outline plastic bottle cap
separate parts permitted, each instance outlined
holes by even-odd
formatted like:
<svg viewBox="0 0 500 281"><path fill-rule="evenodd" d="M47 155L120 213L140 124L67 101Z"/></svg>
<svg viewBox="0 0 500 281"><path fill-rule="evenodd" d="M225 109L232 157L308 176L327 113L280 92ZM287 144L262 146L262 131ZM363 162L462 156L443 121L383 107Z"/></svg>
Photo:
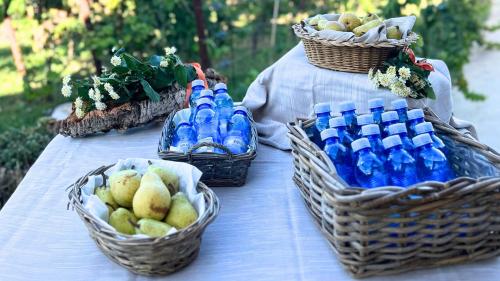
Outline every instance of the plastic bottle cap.
<svg viewBox="0 0 500 281"><path fill-rule="evenodd" d="M330 104L328 103L319 103L314 105L314 111L317 115L319 113L323 113L330 112L331 111Z"/></svg>
<svg viewBox="0 0 500 281"><path fill-rule="evenodd" d="M214 91L216 91L222 89L227 90L227 85L224 83L217 83L214 87Z"/></svg>
<svg viewBox="0 0 500 281"><path fill-rule="evenodd" d="M329 120L329 125L331 128L335 128L343 126L344 126L345 128L346 124L344 117L336 117Z"/></svg>
<svg viewBox="0 0 500 281"><path fill-rule="evenodd" d="M415 127L415 133L418 135L431 132L434 132L434 129L432 123L428 122L422 122L424 123L417 124Z"/></svg>
<svg viewBox="0 0 500 281"><path fill-rule="evenodd" d="M407 129L405 124L401 123L396 123L398 124L393 124L388 127L388 130L390 135L394 135L402 133L407 133Z"/></svg>
<svg viewBox="0 0 500 281"><path fill-rule="evenodd" d="M424 113L422 109L414 109L409 111L408 110L407 116L408 114L408 120L414 120L419 118L423 118L424 117Z"/></svg>
<svg viewBox="0 0 500 281"><path fill-rule="evenodd" d="M399 100L395 100L391 102L392 107L396 110L397 109L407 108L408 106L407 101L404 99L397 99Z"/></svg>
<svg viewBox="0 0 500 281"><path fill-rule="evenodd" d="M201 86L205 87L205 82L202 80L197 79L197 80L192 81L191 84L192 87Z"/></svg>
<svg viewBox="0 0 500 281"><path fill-rule="evenodd" d="M372 114L365 114L363 115L357 116L357 124L360 126L371 124L373 124L374 123L373 116Z"/></svg>
<svg viewBox="0 0 500 281"><path fill-rule="evenodd" d="M383 123L384 122L387 122L392 121L399 120L399 117L396 111L388 111L381 114Z"/></svg>
<svg viewBox="0 0 500 281"><path fill-rule="evenodd" d="M371 99L368 101L368 105L370 109L371 109L379 107L384 107L384 100L381 98L374 98L376 99Z"/></svg>
<svg viewBox="0 0 500 281"><path fill-rule="evenodd" d="M362 134L363 136L376 135L380 135L380 129L378 125L374 124L370 124L368 125L362 126Z"/></svg>
<svg viewBox="0 0 500 281"><path fill-rule="evenodd" d="M362 149L367 148L371 148L371 146L369 140L366 138L359 138L361 139L356 140L351 143L351 146L353 150L353 152L356 152Z"/></svg>
<svg viewBox="0 0 500 281"><path fill-rule="evenodd" d="M330 128L331 129L326 129L321 132L320 134L323 141L329 138L334 137L338 137L338 133L336 129Z"/></svg>
<svg viewBox="0 0 500 281"><path fill-rule="evenodd" d="M412 139L415 146L415 147L419 147L427 144L431 144L432 142L432 140L429 134L421 134L417 136L416 136Z"/></svg>
<svg viewBox="0 0 500 281"><path fill-rule="evenodd" d="M242 111L246 113L247 115L248 113L248 109L244 106L243 106L239 105L241 106L237 106L234 108L234 112L238 111Z"/></svg>
<svg viewBox="0 0 500 281"><path fill-rule="evenodd" d="M394 135L387 137L382 140L384 148L387 149L398 145L402 145L402 143L401 138L397 135Z"/></svg>
<svg viewBox="0 0 500 281"><path fill-rule="evenodd" d="M196 101L196 105L199 106L203 104L211 104L209 105L214 106L214 102L211 99L207 98L201 98Z"/></svg>
<svg viewBox="0 0 500 281"><path fill-rule="evenodd" d="M200 93L200 98L208 97L212 97L214 96L213 91L209 89L205 89L206 90L202 90Z"/></svg>
<svg viewBox="0 0 500 281"><path fill-rule="evenodd" d="M350 101L345 101L347 102L341 102L339 106L340 112L344 112L349 111L356 110L356 107L354 102Z"/></svg>

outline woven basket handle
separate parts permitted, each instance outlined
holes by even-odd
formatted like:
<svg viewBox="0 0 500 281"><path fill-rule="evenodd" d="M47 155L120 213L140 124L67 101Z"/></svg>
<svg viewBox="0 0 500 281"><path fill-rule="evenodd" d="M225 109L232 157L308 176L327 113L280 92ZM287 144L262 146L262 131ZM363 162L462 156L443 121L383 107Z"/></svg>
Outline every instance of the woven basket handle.
<svg viewBox="0 0 500 281"><path fill-rule="evenodd" d="M225 146L221 144L209 142L204 142L196 144L190 148L187 152L187 154L189 162L192 162L192 156L194 152L195 151L200 148L203 147L211 147L218 148L222 150L223 150L230 160L234 158L234 154Z"/></svg>

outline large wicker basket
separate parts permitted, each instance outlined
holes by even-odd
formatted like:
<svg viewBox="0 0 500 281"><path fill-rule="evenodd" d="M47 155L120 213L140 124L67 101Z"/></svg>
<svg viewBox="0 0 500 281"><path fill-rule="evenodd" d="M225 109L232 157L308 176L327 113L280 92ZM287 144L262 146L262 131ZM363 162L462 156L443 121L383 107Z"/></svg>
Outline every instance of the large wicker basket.
<svg viewBox="0 0 500 281"><path fill-rule="evenodd" d="M364 43L346 42L339 42L310 35L304 28L304 23L292 25L295 35L301 39L304 45L306 54L310 63L319 67L340 71L360 73L368 73L371 68L378 67L382 65L387 59L397 54L399 50L417 41L418 37L415 33L411 33L406 39L400 40L396 43L386 42Z"/></svg>
<svg viewBox="0 0 500 281"><path fill-rule="evenodd" d="M356 277L392 274L411 270L479 260L500 255L500 155L487 146L480 143L442 122L431 113L426 110L426 120L432 123L450 150L449 158L455 171L460 177L446 183L432 182L425 182L406 188L388 186L371 189L349 187L338 177L334 165L325 153L309 140L305 131L314 124L314 120L300 121L288 125L292 148L295 170L293 178L299 189L308 209L345 268Z"/></svg>
<svg viewBox="0 0 500 281"><path fill-rule="evenodd" d="M99 168L90 172L78 180L70 187L69 196L69 201L85 224L92 239L108 258L131 271L143 275L148 275L152 276L169 274L178 271L191 263L198 255L201 243L201 237L206 227L214 220L218 213L220 208L218 199L214 192L201 182L199 182L197 188L199 192L203 193L207 209L199 219L187 228L167 236L156 238L139 238L119 233L104 226L101 222L88 212L82 204L82 194L81 189L87 181L89 176L96 175L102 175L104 178L104 172L113 165Z"/></svg>
<svg viewBox="0 0 500 281"><path fill-rule="evenodd" d="M203 172L201 180L210 186L223 187L239 187L245 184L249 166L251 165L251 161L255 159L258 141L258 137L255 123L250 112L247 113L251 122L252 136L250 144L250 148L245 154L233 154L229 149L222 145L214 143L201 143L194 146L185 154L169 150L175 129L174 119L175 113L172 113L165 122L159 142L158 151L159 157L166 160L186 162L196 167ZM211 153L207 152L201 153L194 152L201 147L213 147L222 149L224 154Z"/></svg>

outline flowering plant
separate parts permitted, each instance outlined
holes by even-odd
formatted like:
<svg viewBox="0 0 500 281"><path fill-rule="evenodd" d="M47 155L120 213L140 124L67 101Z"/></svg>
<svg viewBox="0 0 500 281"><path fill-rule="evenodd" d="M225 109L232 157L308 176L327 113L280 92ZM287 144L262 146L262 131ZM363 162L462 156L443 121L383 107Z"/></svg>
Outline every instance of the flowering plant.
<svg viewBox="0 0 500 281"><path fill-rule="evenodd" d="M391 92L402 97L410 97L416 99L428 98L435 99L435 94L431 84L428 79L429 75L434 69L432 65L425 60L417 61L413 52L410 48L404 48L397 56L386 61L380 69L371 69L368 74L369 78L376 87L384 87L390 89Z"/></svg>
<svg viewBox="0 0 500 281"><path fill-rule="evenodd" d="M181 87L186 87L188 83L196 78L196 72L191 65L185 65L176 54L176 47L165 48L165 56L153 55L148 62L144 62L137 59L123 49L115 50L110 62L112 66L108 69L103 68L102 76L93 76L86 79L72 80L70 76L63 77L63 85L61 91L62 95L69 98L74 92L76 95L74 102L75 114L79 119L83 118L87 112L94 110L101 110L134 100L142 100L147 98L154 102L158 102L160 98L159 92L174 84L176 81Z"/></svg>

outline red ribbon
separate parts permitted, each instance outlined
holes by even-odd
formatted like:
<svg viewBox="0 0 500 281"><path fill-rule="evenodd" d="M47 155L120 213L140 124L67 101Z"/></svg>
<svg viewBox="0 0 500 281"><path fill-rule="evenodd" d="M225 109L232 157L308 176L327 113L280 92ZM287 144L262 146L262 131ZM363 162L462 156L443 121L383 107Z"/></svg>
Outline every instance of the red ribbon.
<svg viewBox="0 0 500 281"><path fill-rule="evenodd" d="M427 71L434 71L434 68L432 64L428 63L425 59L417 61L414 53L412 49L408 48L404 48L406 49L404 50L408 55L413 64Z"/></svg>

